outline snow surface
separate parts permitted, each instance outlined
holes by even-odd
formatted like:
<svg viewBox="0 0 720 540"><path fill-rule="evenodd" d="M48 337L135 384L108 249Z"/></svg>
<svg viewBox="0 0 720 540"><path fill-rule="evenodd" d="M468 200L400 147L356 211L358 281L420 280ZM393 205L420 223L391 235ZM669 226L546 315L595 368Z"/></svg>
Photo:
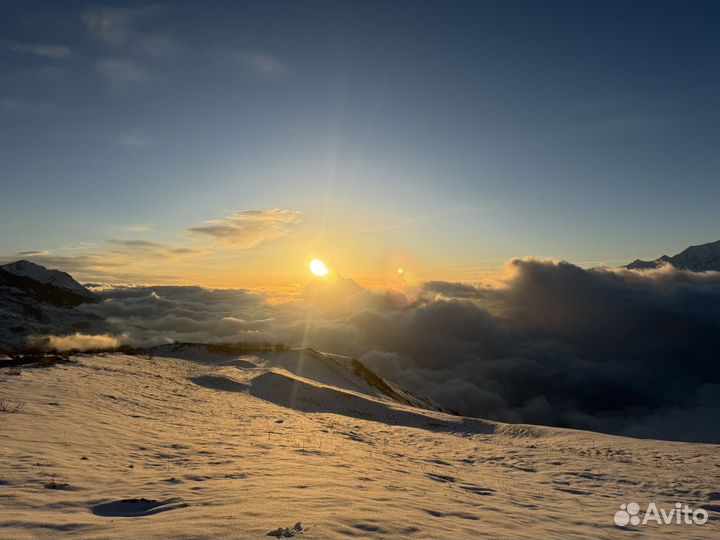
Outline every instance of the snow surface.
<svg viewBox="0 0 720 540"><path fill-rule="evenodd" d="M651 537L716 538L720 536L720 446L641 440L571 430L487 422L404 405L354 373L344 357L299 351L243 356L210 354L197 347L172 351L168 346L148 358L116 354L75 356L76 363L48 368L0 369L0 399L25 405L19 412L0 414L0 538L265 538L268 532L314 538L392 537L397 538L626 538ZM711 520L704 525L643 525L620 528L612 523L620 504L636 501L670 508L676 502L707 509Z"/></svg>
<svg viewBox="0 0 720 540"><path fill-rule="evenodd" d="M43 284L49 284L62 289L68 290L87 297L92 297L93 293L75 280L67 273L57 270L51 270L39 265L26 260L21 260L0 266L4 270L15 275L27 277Z"/></svg>

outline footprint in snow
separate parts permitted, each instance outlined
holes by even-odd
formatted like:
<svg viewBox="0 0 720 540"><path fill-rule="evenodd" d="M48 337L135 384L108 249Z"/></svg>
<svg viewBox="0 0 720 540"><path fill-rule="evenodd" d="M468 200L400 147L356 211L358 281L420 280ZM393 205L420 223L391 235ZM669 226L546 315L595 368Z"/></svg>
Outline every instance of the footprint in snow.
<svg viewBox="0 0 720 540"><path fill-rule="evenodd" d="M92 513L98 516L105 517L142 517L189 506L188 504L180 502L176 499L164 501L160 501L142 498L132 498L98 504L91 507Z"/></svg>

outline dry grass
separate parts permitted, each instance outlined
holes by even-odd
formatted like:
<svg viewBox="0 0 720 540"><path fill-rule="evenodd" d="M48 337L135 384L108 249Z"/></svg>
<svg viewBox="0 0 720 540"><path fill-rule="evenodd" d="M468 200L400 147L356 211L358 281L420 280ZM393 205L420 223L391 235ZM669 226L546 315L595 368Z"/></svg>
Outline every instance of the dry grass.
<svg viewBox="0 0 720 540"><path fill-rule="evenodd" d="M62 480L56 475L52 475L52 477L50 481L44 483L44 487L47 489L63 489L68 487L71 485L67 482Z"/></svg>
<svg viewBox="0 0 720 540"><path fill-rule="evenodd" d="M273 343L265 341L261 342L239 342L217 343L192 343L176 342L174 345L175 348L181 350L186 347L203 346L209 353L232 354L239 354L237 355L258 353L281 352L287 350L287 346L281 343Z"/></svg>
<svg viewBox="0 0 720 540"><path fill-rule="evenodd" d="M0 399L0 413L10 414L17 413L23 410L25 403L23 402L12 402L8 400Z"/></svg>

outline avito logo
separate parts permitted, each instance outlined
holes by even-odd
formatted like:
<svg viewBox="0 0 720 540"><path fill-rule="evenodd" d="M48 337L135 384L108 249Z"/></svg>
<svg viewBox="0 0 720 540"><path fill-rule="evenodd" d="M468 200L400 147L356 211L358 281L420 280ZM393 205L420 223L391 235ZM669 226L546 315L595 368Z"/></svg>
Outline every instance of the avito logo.
<svg viewBox="0 0 720 540"><path fill-rule="evenodd" d="M709 517L707 511L701 508L693 510L686 504L676 503L673 508L667 510L663 508L659 508L654 502L649 503L645 510L642 518L640 517L641 509L640 505L635 502L620 504L620 510L615 513L614 518L615 524L620 527L644 525L651 523L655 523L659 525L679 524L694 525L703 525L708 521Z"/></svg>

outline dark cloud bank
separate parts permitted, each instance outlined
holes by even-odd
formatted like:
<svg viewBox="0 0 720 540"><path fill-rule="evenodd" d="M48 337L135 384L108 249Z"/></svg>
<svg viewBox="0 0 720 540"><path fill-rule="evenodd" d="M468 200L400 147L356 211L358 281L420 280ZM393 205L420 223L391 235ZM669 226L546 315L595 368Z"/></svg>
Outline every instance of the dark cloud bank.
<svg viewBox="0 0 720 540"><path fill-rule="evenodd" d="M115 289L102 293L106 301L85 308L110 319L117 332L137 343L158 343L171 339L190 341L225 340L271 340L356 356L388 378L416 390L461 413L491 419L579 428L634 436L720 443L720 370L717 363L720 340L720 272L695 273L667 268L650 272L598 269L586 270L570 264L527 259L511 261L505 285L478 288L458 283L428 282L417 299L409 300L399 293L376 294L343 283L303 301L273 307L262 296L246 291L215 291L194 287L148 287Z"/></svg>

